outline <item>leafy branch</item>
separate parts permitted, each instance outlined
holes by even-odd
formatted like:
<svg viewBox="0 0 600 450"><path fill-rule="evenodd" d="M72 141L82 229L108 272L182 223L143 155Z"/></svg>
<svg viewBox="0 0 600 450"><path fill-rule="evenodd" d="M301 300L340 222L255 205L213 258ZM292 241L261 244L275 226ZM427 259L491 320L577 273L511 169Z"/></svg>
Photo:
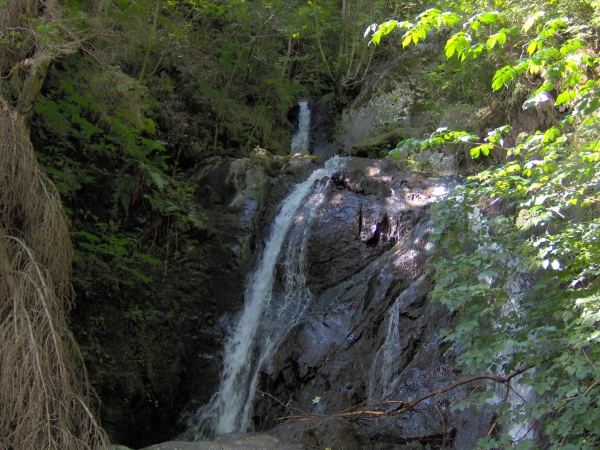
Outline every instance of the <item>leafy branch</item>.
<svg viewBox="0 0 600 450"><path fill-rule="evenodd" d="M518 60L514 65L509 64L497 70L492 81L492 88L496 91L509 86L517 77L527 74L535 76L540 74L545 81L523 105L523 109L551 100L551 91L557 91L555 106L573 106L575 114L592 115L600 106L600 85L598 80L590 79L587 71L597 65L599 59L597 55L590 55L582 51L587 44L577 37L570 38L556 46L556 40L561 34L569 32L570 19L562 17L545 21L537 25L533 36L528 36L534 25L545 13L539 12L529 17L521 27L500 28L483 39L478 39L476 34L484 26L501 26L503 16L497 12L482 12L471 17L462 24L462 30L457 32L449 38L445 46L445 55L449 59L455 56L461 61L478 58L484 51L488 52L496 47L506 44L508 36L515 37L521 35L528 40L525 46L527 56ZM462 19L460 15L450 12L442 12L436 9L429 9L418 16L415 22L393 20L369 26L365 32L365 37L372 33L371 40L372 44L379 44L382 37L390 33L397 28L406 30L402 38L402 46L415 45L425 38L432 29L451 28L458 24Z"/></svg>
<svg viewBox="0 0 600 450"><path fill-rule="evenodd" d="M405 30L402 45L417 44L433 28L452 27L462 22L462 28L451 36L445 47L445 57L466 61L493 50L510 58L507 64L497 69L491 81L493 91L511 89L519 78L534 79L531 95L523 104L523 110L552 100L567 115L556 125L520 136L519 143L510 148L503 148L502 135L509 127L494 130L483 143L473 134L441 128L427 139L403 141L396 154L406 148L425 148L453 143L472 146L471 155L476 158L500 146L506 154L507 160L470 177L435 209L440 235L434 264L436 283L432 296L455 312L459 319L455 328L446 338L459 353L458 362L473 371L498 367L507 372L523 361L529 361L538 368L524 374L518 383L529 387L536 395L535 400L499 410L506 416L503 420L518 420L528 428L537 426L550 448L594 449L600 437L600 383L597 378L600 335L600 256L598 206L600 202L600 137L598 111L600 107L600 83L597 76L598 53L595 48L581 39L576 31L579 24L562 17L552 18L542 12L533 13L521 26L504 25L503 13L480 13L465 21L437 10L420 15L415 23L391 22L370 27L374 43L397 27ZM512 439L505 435L502 442L488 436L478 443L484 448L500 448Z"/></svg>
<svg viewBox="0 0 600 450"><path fill-rule="evenodd" d="M423 150L449 144L457 144L476 145L469 150L472 157L477 158L481 154L488 156L491 150L495 148L504 149L502 135L510 130L510 126L507 125L497 128L488 132L488 136L481 142L479 136L463 131L454 131L450 130L446 127L440 127L426 139L407 139L400 142L398 147L389 152L390 156L397 157L404 151L415 149Z"/></svg>

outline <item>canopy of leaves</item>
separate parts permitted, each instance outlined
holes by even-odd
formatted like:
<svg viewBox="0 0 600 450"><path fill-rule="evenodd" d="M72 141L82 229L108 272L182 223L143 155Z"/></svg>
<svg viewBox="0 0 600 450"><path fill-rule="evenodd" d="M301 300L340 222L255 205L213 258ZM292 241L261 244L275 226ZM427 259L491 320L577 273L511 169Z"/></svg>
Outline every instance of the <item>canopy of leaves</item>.
<svg viewBox="0 0 600 450"><path fill-rule="evenodd" d="M440 240L434 260L437 284L432 296L458 314L458 326L446 338L461 355L459 360L468 370L507 373L528 363L536 366L517 382L531 387L533 394L509 408L503 401L496 405L504 433L491 433L479 443L482 449L505 448L512 443L521 448L591 449L600 446L600 285L598 281L600 262L599 234L600 230L600 87L597 51L589 37L597 33L576 14L574 19L557 15L556 9L524 17L513 10L478 13L465 20L460 15L431 9L420 15L415 23L392 21L368 29L374 44L397 27L403 30L402 46L421 41L431 29L462 27L447 40L445 56L467 62L490 52L502 51L504 66L499 66L491 82L493 90L509 89L518 79L527 78L532 85L530 98L523 103L524 110L550 101L564 110L563 119L554 126L523 136L517 146L505 148L502 134L509 130L508 125L491 131L483 142L474 134L440 128L429 139L404 141L395 152L408 148L425 148L456 143L470 146L472 158L485 157L493 150L505 153L504 162L473 175L436 209ZM519 423L522 430L509 436L506 430ZM487 392L478 401L488 401Z"/></svg>

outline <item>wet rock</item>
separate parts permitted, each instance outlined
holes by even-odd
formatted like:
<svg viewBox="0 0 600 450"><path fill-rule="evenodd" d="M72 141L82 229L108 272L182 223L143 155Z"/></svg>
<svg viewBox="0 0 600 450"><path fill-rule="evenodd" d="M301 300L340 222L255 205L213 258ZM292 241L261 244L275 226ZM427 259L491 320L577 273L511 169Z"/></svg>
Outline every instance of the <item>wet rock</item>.
<svg viewBox="0 0 600 450"><path fill-rule="evenodd" d="M429 217L428 205L442 193L447 179L404 173L384 162L353 159L348 162L344 171L334 174L318 216L311 225L307 256L309 270L307 284L315 299L307 315L292 328L265 365L260 376L260 391L270 394L257 397L253 419L258 429L290 434L296 439L314 446L328 446L315 432L322 422L311 420L276 426L277 420L284 417L334 416L357 407L392 413L400 401L407 402L454 382L461 374L454 367L454 354L446 354L447 346L440 337L452 323L452 318L442 305L431 303L427 296L433 285L424 265L431 245L429 238L434 226ZM426 401L407 414L375 417L367 415L350 423L340 417L335 418L335 426L324 435L345 437L344 448L367 448L375 442L381 449L394 448L397 443L414 448L471 448L492 419L489 413L466 419L473 412L450 413L457 392Z"/></svg>
<svg viewBox="0 0 600 450"><path fill-rule="evenodd" d="M221 436L213 441L199 442L190 442L172 441L147 447L141 450L302 450L308 448L300 444L284 442L289 439L281 439L267 434L255 433L233 433Z"/></svg>
<svg viewBox="0 0 600 450"><path fill-rule="evenodd" d="M290 438L298 442L306 444L309 448L316 448L323 449L328 448L338 450L338 449L349 450L360 450L361 448L357 443L356 434L356 428L351 422L339 417L331 417L312 420L310 428L300 422L283 424L269 431L269 434L284 438Z"/></svg>
<svg viewBox="0 0 600 450"><path fill-rule="evenodd" d="M427 296L433 285L425 264L431 244L429 237L434 226L429 216L429 205L440 197L453 183L451 179L400 171L395 165L386 161L352 158L333 177L315 181L328 184L325 195L308 231L306 285L314 298L303 319L293 326L264 363L259 376L259 389L252 418L255 428L281 438L291 438L310 447L355 449L436 448L470 449L488 429L492 419L488 410L474 416L473 411L451 412L451 407L466 390L461 390L426 401L408 413L393 415L401 401L406 402L456 381L461 375L454 365L454 357L441 338L453 319L441 305L431 303ZM215 284L215 295L241 303L243 279L248 270L243 261L251 261L262 247L279 202L298 179L308 174L321 163L320 159L301 155L278 160L263 153L254 157L272 159L229 163L219 160L201 174L199 180L217 192L203 197L212 217L222 221L223 234L213 231L219 238L221 252L214 255L228 261L231 267ZM212 327L201 327L197 334L217 332L208 351L203 350L203 355L212 355L209 366L219 368L220 355L214 348L230 330L234 314L225 311ZM350 421L336 415L360 407L392 415L355 417ZM282 260L277 268L274 291L281 291L284 268ZM281 418L306 418L312 414L325 417L281 424ZM250 258L240 248L249 248ZM217 386L211 381L213 393Z"/></svg>
<svg viewBox="0 0 600 450"><path fill-rule="evenodd" d="M400 127L392 131L367 138L360 142L352 145L351 154L358 157L369 157L384 156L391 150L397 147L398 143L407 138L407 133Z"/></svg>
<svg viewBox="0 0 600 450"><path fill-rule="evenodd" d="M411 86L410 81L406 79L391 79L390 75L393 65L389 66L370 82L366 83L361 93L342 114L342 131L338 140L343 148L344 154L354 156L368 156L369 150L385 146L388 150L390 144L395 146L403 135L402 127L407 125L414 99L415 90ZM365 154L357 155L357 151Z"/></svg>
<svg viewBox="0 0 600 450"><path fill-rule="evenodd" d="M321 100L317 100L309 102L311 113L311 127L310 131L311 151L313 155L328 158L334 156L337 145L331 131L335 129L334 117L336 115L331 113L329 104Z"/></svg>
<svg viewBox="0 0 600 450"><path fill-rule="evenodd" d="M224 338L231 333L237 316L243 305L246 278L262 245L262 237L268 230L269 215L298 179L302 178L316 166L313 157L298 163L284 175L283 165L289 165L284 158L271 155L263 149L256 149L249 158L238 159L217 157L205 161L190 172L190 181L195 187L196 199L207 219L208 228L191 230L185 241L187 245L181 251L181 256L175 261L170 261L169 270L171 275L167 281L177 284L176 295L189 299L185 305L193 304L171 319L177 331L185 356L185 375L182 380L185 397L180 400L189 414L210 399L218 388ZM192 277L192 273L203 273L201 278Z"/></svg>
<svg viewBox="0 0 600 450"><path fill-rule="evenodd" d="M352 159L343 172L335 173L332 177L331 185L318 216L311 226L311 237L307 251L309 274L307 285L313 294L317 294L349 278L410 234L422 215L426 214L427 204L433 196L433 191L429 192L436 182L439 187L444 183L441 178L431 178L432 185L419 186L419 178L413 177L412 187L408 188L405 180L412 177L408 175L403 177L396 168L384 161Z"/></svg>

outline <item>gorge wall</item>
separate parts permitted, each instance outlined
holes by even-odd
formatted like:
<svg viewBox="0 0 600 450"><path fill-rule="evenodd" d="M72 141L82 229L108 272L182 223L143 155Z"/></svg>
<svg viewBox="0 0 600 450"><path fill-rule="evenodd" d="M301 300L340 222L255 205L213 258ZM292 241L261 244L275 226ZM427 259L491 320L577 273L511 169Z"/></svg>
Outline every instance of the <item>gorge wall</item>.
<svg viewBox="0 0 600 450"><path fill-rule="evenodd" d="M325 200L308 230L306 286L314 297L305 318L295 324L259 372L259 391L267 393L256 398L252 423L257 430L274 429L280 417L305 413L331 415L360 402L418 397L419 393L452 383L460 374L453 368L454 355L444 353L443 332L452 326L452 318L437 305L430 305L427 294L431 288L425 262L430 244L429 205L435 202L442 187L454 181L441 175L456 175L472 169L463 157L464 149L446 147L388 160L364 158L386 153L405 137L422 137L439 127L470 117L479 117L474 110L440 99L432 110L414 80L402 75L432 63L427 48L415 55L403 56L383 67L379 76L372 79L343 113L337 152L363 157L349 159L344 169L321 181L328 185ZM304 154L284 157L257 148L249 158L237 159L217 157L205 160L189 172L197 202L207 216L209 227L188 232L180 256L169 264L167 280L185 308L166 322L180 353L178 373L167 381L177 395L168 417L184 408L185 414L178 427L160 417L162 437L181 433L200 407L208 404L219 387L224 342L233 332L244 303L245 283L263 249L279 204L298 182L302 181L325 162L320 158ZM341 427L359 446L373 438L383 442L406 442L469 448L493 420L488 413L471 420L472 412L450 412L451 396L444 405L429 404L401 419L379 418L382 429L365 427L366 419L353 422L351 432ZM336 145L331 135L330 113L322 103L312 101L307 104L316 118L311 122L310 147L315 154L330 156ZM506 141L514 142L523 131L552 124L555 115L541 107L518 112ZM115 411L110 425L122 434L133 428ZM281 291L286 270L283 258L277 265L274 291ZM484 118L466 124L483 135ZM297 437L313 444L319 441L298 432ZM118 392L102 396L119 400ZM455 393L454 401L466 394Z"/></svg>
<svg viewBox="0 0 600 450"><path fill-rule="evenodd" d="M444 331L451 327L453 319L441 305L431 303L427 296L432 286L426 263L434 226L428 210L456 181L452 179L403 171L389 161L349 157L341 169L317 182L325 185L324 198L306 232L306 286L313 297L302 317L294 322L258 368L258 385L254 397L250 428L287 440L292 439L309 447L340 449L387 448L472 448L478 438L486 434L493 420L490 412L452 411L452 405L468 395L473 385L426 401L407 414L392 414L405 402L455 382L461 375L443 341ZM211 326L198 332L213 336L210 346L197 344L190 360L205 361L189 367L196 372L195 402L189 403L187 421L191 428L182 439L194 440L195 408L208 401L208 395L219 388L214 374L222 359L220 344L238 318L243 299L242 277L247 274L262 249L278 204L298 181L306 178L322 161L311 156L279 157L257 150L252 157L241 160L216 159L205 163L193 178L208 213L220 217L221 246L234 270L224 271L220 278L211 281L216 303L229 307L215 307ZM282 290L286 274L285 241L275 269L274 293ZM338 416L359 406L390 415ZM294 420L313 417L311 421Z"/></svg>

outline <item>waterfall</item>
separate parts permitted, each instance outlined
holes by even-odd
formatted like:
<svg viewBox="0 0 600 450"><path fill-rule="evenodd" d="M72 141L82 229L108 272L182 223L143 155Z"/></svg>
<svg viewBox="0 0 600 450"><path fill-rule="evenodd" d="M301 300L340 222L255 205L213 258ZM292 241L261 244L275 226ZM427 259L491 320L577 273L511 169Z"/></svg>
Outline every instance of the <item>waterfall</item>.
<svg viewBox="0 0 600 450"><path fill-rule="evenodd" d="M386 313L385 321L387 328L382 346L376 351L372 364L375 369L371 371L368 395L369 400L387 399L394 392L403 376L400 366L401 362L397 356L402 353L402 345L401 341L403 334L401 314L401 309L422 296L423 288L427 283L428 274L413 281L396 299ZM436 229L434 220L428 220L415 229L412 235L412 241L403 257L408 261L420 252L428 252L433 247L433 243L430 239L430 234ZM433 193L428 202L433 203L439 201L449 193L457 183L449 180L444 184L434 187Z"/></svg>
<svg viewBox="0 0 600 450"><path fill-rule="evenodd" d="M501 309L500 314L507 315L510 311L514 311L521 315L520 306L526 292L530 290L531 286L530 276L525 268L519 276L507 281L504 286L509 302ZM527 417L520 417L509 421L502 425L501 429L506 431L515 444L525 440L531 440L535 438L534 421ZM532 387L521 382L523 375L519 375L513 379L507 399L511 411L515 410L524 404L536 400ZM489 232L484 229L482 218L483 213L476 207L474 213L470 214L471 227L476 231L484 232L486 237L490 237ZM488 253L505 252L500 243L493 241L479 243L477 251L484 254ZM500 404L505 401L506 387L502 385L495 385L493 398L489 400L489 404ZM504 263L513 267L522 267L526 266L520 257L508 256ZM510 361L513 350L509 349L496 354L501 358L506 358L506 362ZM498 282L495 278L488 276L482 280L487 283L492 284ZM503 369L498 369L497 374L501 376L507 375Z"/></svg>
<svg viewBox="0 0 600 450"><path fill-rule="evenodd" d="M511 303L504 306L501 313L507 315L510 308L519 312L521 303L524 297L526 292L530 290L531 284L525 275L507 283L505 288ZM514 378L511 384L509 394L507 399L511 410L515 410L522 405L531 401L535 401L535 395L532 387L521 382L522 374ZM513 419L509 421L504 426L515 444L525 440L531 440L535 438L534 421L527 417L517 419ZM495 387L495 393L490 402L498 404L502 403L505 395L505 386L499 385ZM513 258L509 263L517 267L524 265L522 260L518 258ZM498 374L502 376L506 375L505 371L499 370ZM509 357L512 350L505 355ZM499 245L497 250L501 251ZM534 369L529 372L533 373Z"/></svg>
<svg viewBox="0 0 600 450"><path fill-rule="evenodd" d="M305 285L305 253L309 227L325 195L327 183L320 181L343 167L345 160L337 157L328 160L323 168L315 170L307 180L297 185L280 205L264 249L255 269L246 286L244 308L232 336L226 341L224 351L224 364L219 390L207 405L200 410L188 423L193 430L195 440L199 440L205 437L237 431L246 431L250 426L250 418L259 371L264 361L289 329L299 320L309 304L311 296ZM288 238L283 266L285 270L283 293L273 294L276 264L287 236Z"/></svg>
<svg viewBox="0 0 600 450"><path fill-rule="evenodd" d="M310 111L307 101L299 101L299 123L296 131L291 140L291 148L290 153L291 155L303 152L309 150L310 140L309 142L310 120Z"/></svg>
<svg viewBox="0 0 600 450"><path fill-rule="evenodd" d="M388 399L393 392L402 376L400 369L398 355L402 353L402 348L401 341L402 335L400 311L403 304L410 302L418 293L419 290L426 281L426 277L422 277L413 282L407 289L403 291L386 313L387 329L385 340L383 344L375 355L372 365L374 369L371 373L369 387L369 400L375 400Z"/></svg>

